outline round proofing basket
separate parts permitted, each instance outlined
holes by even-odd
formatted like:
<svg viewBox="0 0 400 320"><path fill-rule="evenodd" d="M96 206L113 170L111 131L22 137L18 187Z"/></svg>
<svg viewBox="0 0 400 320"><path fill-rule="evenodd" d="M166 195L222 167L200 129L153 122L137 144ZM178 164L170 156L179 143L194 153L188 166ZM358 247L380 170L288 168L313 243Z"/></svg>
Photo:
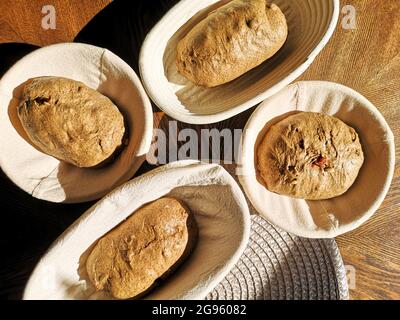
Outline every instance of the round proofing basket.
<svg viewBox="0 0 400 320"><path fill-rule="evenodd" d="M248 120L242 136L240 162L238 169L238 177L245 193L257 212L268 221L281 229L296 235L309 238L332 238L355 229L369 219L379 207L383 201L389 189L393 176L395 164L395 150L393 133L384 118L374 105L359 93L347 87L336 83L317 81L303 81L291 85L261 103ZM300 112L318 112L336 117L355 129L359 135L364 155L364 162L353 185L343 194L332 199L312 201L284 196L269 191L262 182L257 169L257 150L259 144L273 125L290 115Z"/></svg>
<svg viewBox="0 0 400 320"><path fill-rule="evenodd" d="M23 58L10 68L0 81L0 164L2 169L15 184L34 197L53 202L67 202L71 203L88 201L102 197L114 188L131 178L143 162L151 144L153 121L151 104L135 72L120 58L106 49L90 45L77 43L65 43L48 46L34 51ZM17 114L17 108L22 98L22 92L24 84L28 79L40 76L58 76L80 81L111 99L117 106L124 116L129 136L129 141L117 158L107 165L100 168L79 168L59 160L42 152L32 144L21 124Z"/></svg>

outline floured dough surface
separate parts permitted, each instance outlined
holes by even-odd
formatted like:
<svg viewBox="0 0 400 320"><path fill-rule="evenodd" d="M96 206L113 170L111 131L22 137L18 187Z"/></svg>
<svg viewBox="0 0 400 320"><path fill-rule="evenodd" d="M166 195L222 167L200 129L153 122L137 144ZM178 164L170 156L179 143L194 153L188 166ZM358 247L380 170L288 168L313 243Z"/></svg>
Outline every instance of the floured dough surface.
<svg viewBox="0 0 400 320"><path fill-rule="evenodd" d="M231 81L257 66L274 55L283 45L287 39L288 29L285 17L279 7L264 0L234 0L210 13L207 18L198 23L178 44L176 62L179 72L195 84L209 87L213 87Z"/></svg>
<svg viewBox="0 0 400 320"><path fill-rule="evenodd" d="M268 131L258 147L257 154L257 167L258 173L267 189L273 192L291 197L312 200L319 200L332 198L341 195L349 189L356 179L364 160L363 152L359 137L356 131L337 118L320 113L302 112L286 118L271 127Z"/></svg>
<svg viewBox="0 0 400 320"><path fill-rule="evenodd" d="M116 150L122 147L124 141L125 128L123 116L111 100L97 91L88 87L84 83L60 77L37 77L29 80L25 83L22 102L18 109L18 115L25 130L32 143L44 152L58 159L72 164L79 167L90 167L98 165L112 156Z"/></svg>
<svg viewBox="0 0 400 320"><path fill-rule="evenodd" d="M98 290L108 290L115 298L124 299L134 297L144 293L153 286L156 280L170 272L192 251L197 237L197 226L188 208L179 200L170 197L166 197L155 201L139 209L117 227L101 238L94 247L87 260L86 267L90 280Z"/></svg>

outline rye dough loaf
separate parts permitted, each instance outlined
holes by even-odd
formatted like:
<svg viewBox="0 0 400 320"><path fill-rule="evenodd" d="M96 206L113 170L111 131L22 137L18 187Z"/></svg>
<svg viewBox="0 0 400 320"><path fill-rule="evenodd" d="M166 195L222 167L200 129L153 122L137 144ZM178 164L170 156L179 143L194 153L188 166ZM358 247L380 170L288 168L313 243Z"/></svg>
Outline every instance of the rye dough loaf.
<svg viewBox="0 0 400 320"><path fill-rule="evenodd" d="M187 257L194 247L197 236L197 226L193 217L188 208L180 201L173 198L166 197L157 200L139 209L126 220L100 239L94 247L87 259L86 268L90 279L97 290L108 290L115 298L122 299L140 296L154 286L156 280L164 277L171 272Z"/></svg>
<svg viewBox="0 0 400 320"><path fill-rule="evenodd" d="M232 81L272 57L283 45L287 39L288 29L285 17L279 7L273 4L269 5L266 0L234 0L210 13L207 17L191 29L184 38L180 40L177 46L177 54L176 63L179 72L192 82L198 85L209 87L214 87Z"/></svg>
<svg viewBox="0 0 400 320"><path fill-rule="evenodd" d="M18 108L18 113L21 123L32 143L45 153L58 159L72 164L79 167L92 167L102 163L113 155L123 144L125 129L123 116L110 99L93 89L80 82L60 77L37 77L27 81L23 90L23 99Z"/></svg>
<svg viewBox="0 0 400 320"><path fill-rule="evenodd" d="M319 113L302 112L286 118L271 127L268 131L258 147L257 154L257 170L267 189L278 194L311 200L329 199L345 193L355 181L364 160L362 148L357 132L337 118Z"/></svg>

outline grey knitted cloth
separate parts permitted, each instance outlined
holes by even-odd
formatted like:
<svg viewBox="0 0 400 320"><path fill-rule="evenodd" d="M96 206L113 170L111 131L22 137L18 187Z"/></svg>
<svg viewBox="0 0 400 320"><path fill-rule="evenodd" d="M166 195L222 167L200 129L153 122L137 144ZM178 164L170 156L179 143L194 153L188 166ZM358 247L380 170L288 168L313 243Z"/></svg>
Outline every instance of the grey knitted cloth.
<svg viewBox="0 0 400 320"><path fill-rule="evenodd" d="M275 227L259 216L253 215L252 220L250 240L240 260L220 284L207 296L207 300L235 300L242 299L246 300L265 299L300 299L304 300L327 299L348 299L348 288L345 270L341 256L335 241L331 239L308 239L294 236Z"/></svg>

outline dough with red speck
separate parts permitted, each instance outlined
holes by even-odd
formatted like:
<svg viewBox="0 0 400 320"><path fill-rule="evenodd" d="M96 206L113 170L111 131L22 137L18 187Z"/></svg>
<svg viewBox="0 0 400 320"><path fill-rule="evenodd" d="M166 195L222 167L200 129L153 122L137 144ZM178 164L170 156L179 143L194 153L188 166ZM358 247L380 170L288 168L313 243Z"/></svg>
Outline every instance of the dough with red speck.
<svg viewBox="0 0 400 320"><path fill-rule="evenodd" d="M257 172L265 187L270 191L283 195L310 200L318 200L334 198L346 192L352 185L356 179L364 160L362 146L357 132L338 118L324 114L308 112L303 112L290 116L272 126L263 138L257 149Z"/></svg>

